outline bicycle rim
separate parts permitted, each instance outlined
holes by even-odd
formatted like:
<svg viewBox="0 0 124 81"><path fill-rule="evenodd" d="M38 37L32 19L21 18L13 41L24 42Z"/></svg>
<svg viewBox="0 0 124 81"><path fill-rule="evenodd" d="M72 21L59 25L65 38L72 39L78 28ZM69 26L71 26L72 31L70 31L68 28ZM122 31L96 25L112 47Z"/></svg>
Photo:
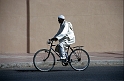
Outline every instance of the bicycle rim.
<svg viewBox="0 0 124 81"><path fill-rule="evenodd" d="M54 67L55 63L55 58L53 54L52 55L52 51L49 55L49 51L46 49L42 49L38 51L37 51L34 56L33 59L33 61L35 68L41 71L49 71Z"/></svg>
<svg viewBox="0 0 124 81"><path fill-rule="evenodd" d="M82 49L76 49L71 53L70 58L70 65L74 70L79 71L83 71L84 70L89 66L90 60L88 53L84 50Z"/></svg>

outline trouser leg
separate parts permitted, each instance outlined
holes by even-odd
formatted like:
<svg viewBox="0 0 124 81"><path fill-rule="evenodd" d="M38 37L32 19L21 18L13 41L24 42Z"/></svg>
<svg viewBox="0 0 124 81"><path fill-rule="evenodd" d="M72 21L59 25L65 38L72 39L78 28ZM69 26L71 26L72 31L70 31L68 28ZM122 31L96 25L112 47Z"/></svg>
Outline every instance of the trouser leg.
<svg viewBox="0 0 124 81"><path fill-rule="evenodd" d="M65 48L64 50L65 45L63 41L62 43L59 43L59 53L61 58L66 58Z"/></svg>

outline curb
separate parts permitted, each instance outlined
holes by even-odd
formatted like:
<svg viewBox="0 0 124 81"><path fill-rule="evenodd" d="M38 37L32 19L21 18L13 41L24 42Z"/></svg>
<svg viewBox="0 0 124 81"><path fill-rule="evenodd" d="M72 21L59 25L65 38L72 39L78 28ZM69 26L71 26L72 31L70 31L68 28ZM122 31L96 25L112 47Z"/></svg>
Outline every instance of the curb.
<svg viewBox="0 0 124 81"><path fill-rule="evenodd" d="M93 60L90 62L90 66L123 66L123 61L121 60L101 60L103 61L99 60Z"/></svg>
<svg viewBox="0 0 124 81"><path fill-rule="evenodd" d="M28 62L21 62L19 63L4 63L0 64L0 69L15 68L23 68L30 67L34 67L33 64L34 63Z"/></svg>
<svg viewBox="0 0 124 81"><path fill-rule="evenodd" d="M106 60L108 61L104 60L100 61L102 60L91 60L90 63L89 67L90 66L123 66L123 61L121 60ZM34 68L34 66L32 62L21 62L19 63L1 63L0 65L0 69L5 69L10 68L14 69L15 68ZM58 67L62 66L61 62L56 62L56 65L54 66L60 66Z"/></svg>

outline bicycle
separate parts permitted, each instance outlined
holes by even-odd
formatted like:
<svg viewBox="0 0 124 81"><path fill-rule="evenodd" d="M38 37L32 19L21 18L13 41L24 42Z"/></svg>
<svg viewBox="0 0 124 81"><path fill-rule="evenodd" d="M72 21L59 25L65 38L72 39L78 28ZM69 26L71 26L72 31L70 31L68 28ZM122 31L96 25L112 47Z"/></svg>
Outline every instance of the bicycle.
<svg viewBox="0 0 124 81"><path fill-rule="evenodd" d="M66 50L67 54L67 57L65 62L62 62L62 63L63 66L67 66L69 63L71 67L76 71L83 71L88 68L90 62L90 58L87 52L83 49L81 48L85 46L80 46L72 47L69 45L68 45ZM36 69L42 72L44 72L52 70L55 64L56 60L55 57L54 53L55 54L59 57L60 57L59 53L54 50L56 49L53 49L53 46L57 46L58 45L54 45L53 42L54 41L49 40L48 44L50 45L50 49L41 49L37 51L34 55L33 59L33 63ZM69 53L68 55L70 49L71 51L70 55ZM62 60L57 60L57 61L61 61Z"/></svg>

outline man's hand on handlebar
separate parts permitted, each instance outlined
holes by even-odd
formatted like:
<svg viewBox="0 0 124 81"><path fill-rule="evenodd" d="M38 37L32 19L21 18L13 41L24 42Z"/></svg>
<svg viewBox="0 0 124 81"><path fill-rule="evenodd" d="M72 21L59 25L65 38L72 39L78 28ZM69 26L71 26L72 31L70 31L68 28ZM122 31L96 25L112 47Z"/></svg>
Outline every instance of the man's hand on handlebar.
<svg viewBox="0 0 124 81"><path fill-rule="evenodd" d="M56 38L52 38L51 41L57 41L59 39Z"/></svg>

